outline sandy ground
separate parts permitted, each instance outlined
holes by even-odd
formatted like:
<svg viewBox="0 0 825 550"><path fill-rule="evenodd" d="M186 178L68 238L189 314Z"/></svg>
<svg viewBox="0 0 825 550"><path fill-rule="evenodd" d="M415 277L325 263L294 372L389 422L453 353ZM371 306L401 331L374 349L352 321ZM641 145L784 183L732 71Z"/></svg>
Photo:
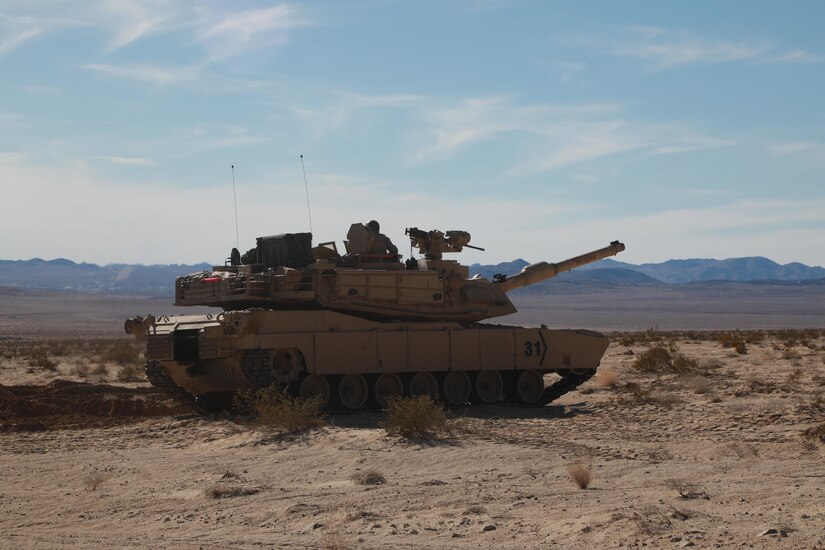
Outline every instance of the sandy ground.
<svg viewBox="0 0 825 550"><path fill-rule="evenodd" d="M70 395L90 392L127 402L143 401L145 414L122 403L112 418L88 408L94 420L80 416L41 426L8 414L0 438L0 547L305 548L515 548L686 547L825 548L825 443L801 436L801 430L825 422L825 405L816 398L825 392L825 336L794 347L776 337L749 346L742 356L703 335L671 337L681 354L696 360L705 377L639 374L630 365L649 344L613 338L598 378L542 410L491 406L454 410L453 434L433 441L407 441L387 435L380 425L385 416L376 412L331 416L330 426L294 440L274 440L266 433L225 420L205 419L177 410L139 382L118 384L114 365L79 378L72 358L61 358L56 372L33 369L17 358L1 359L0 390L7 404L26 398L24 384L36 384L39 392ZM572 482L567 469L576 463L590 469L593 480L585 491ZM371 469L387 478L383 485L360 485L352 477ZM93 379L97 390L56 380L76 380ZM633 382L648 399L633 399Z"/></svg>

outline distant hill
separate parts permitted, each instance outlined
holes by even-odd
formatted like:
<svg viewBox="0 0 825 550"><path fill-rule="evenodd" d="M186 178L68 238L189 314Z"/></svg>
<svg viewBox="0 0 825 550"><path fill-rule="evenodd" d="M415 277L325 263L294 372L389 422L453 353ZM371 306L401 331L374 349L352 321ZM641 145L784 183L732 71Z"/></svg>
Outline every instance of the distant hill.
<svg viewBox="0 0 825 550"><path fill-rule="evenodd" d="M704 259L669 260L662 263L649 263L637 265L606 259L580 268L572 273L609 269L629 270L643 274L665 283L678 284L706 281L801 281L825 278L825 267L811 267L797 262L782 265L763 257L745 257L721 260ZM530 263L521 259L515 261L489 266L475 264L470 268L472 273L477 273L489 278L495 273L515 274Z"/></svg>
<svg viewBox="0 0 825 550"><path fill-rule="evenodd" d="M192 265L138 265L114 264L103 266L85 263L78 263L62 258L48 261L36 258L29 260L0 260L0 286L54 290L68 290L89 293L133 294L167 296L173 294L175 277L197 271L211 269L211 265L204 263Z"/></svg>
<svg viewBox="0 0 825 550"><path fill-rule="evenodd" d="M786 282L825 279L825 269L797 263L782 265L762 257L748 257L723 260L703 259L671 260L656 264L652 263L637 265L606 259L549 280L514 292L524 294L577 294L622 288L658 288L663 286L716 281L743 282L763 281ZM0 287L6 287L144 296L172 296L175 278L189 273L211 269L211 264L203 263L188 265L148 265L114 264L102 266L86 263L78 263L62 258L51 260L36 258L29 260L0 260ZM524 259L490 265L475 264L470 267L471 276L478 275L491 279L497 273L514 275L529 263Z"/></svg>

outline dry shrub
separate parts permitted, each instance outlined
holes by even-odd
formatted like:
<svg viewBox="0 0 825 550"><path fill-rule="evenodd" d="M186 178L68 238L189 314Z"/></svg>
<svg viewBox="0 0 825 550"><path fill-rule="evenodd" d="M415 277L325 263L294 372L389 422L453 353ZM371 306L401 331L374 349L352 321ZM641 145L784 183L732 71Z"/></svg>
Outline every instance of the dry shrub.
<svg viewBox="0 0 825 550"><path fill-rule="evenodd" d="M487 509L483 506L478 504L474 504L466 508L463 515L479 515L487 513Z"/></svg>
<svg viewBox="0 0 825 550"><path fill-rule="evenodd" d="M672 527L672 523L668 517L660 510L654 506L648 506L639 511L634 513L630 520L635 523L640 534L647 536L655 535Z"/></svg>
<svg viewBox="0 0 825 550"><path fill-rule="evenodd" d="M433 438L437 433L446 430L446 416L442 407L427 395L421 395L405 398L398 398L391 401L387 409L387 419L383 426L389 434L409 438Z"/></svg>
<svg viewBox="0 0 825 550"><path fill-rule="evenodd" d="M784 350L782 356L783 359L790 360L799 359L800 357L793 347L788 346Z"/></svg>
<svg viewBox="0 0 825 550"><path fill-rule="evenodd" d="M141 353L135 342L131 339L112 341L109 346L100 356L104 361L116 363L120 365L126 365L139 364L141 361Z"/></svg>
<svg viewBox="0 0 825 550"><path fill-rule="evenodd" d="M688 357L680 353L675 353L677 348L674 346L667 347L661 346L654 346L639 355L631 366L642 373L663 374L686 374L700 371L697 360Z"/></svg>
<svg viewBox="0 0 825 550"><path fill-rule="evenodd" d="M204 492L206 498L213 499L228 498L253 495L259 493L261 489L245 487L237 485L223 484L218 483L207 488Z"/></svg>
<svg viewBox="0 0 825 550"><path fill-rule="evenodd" d="M145 379L145 371L140 365L131 364L125 365L120 368L117 375L118 379L122 381L137 381Z"/></svg>
<svg viewBox="0 0 825 550"><path fill-rule="evenodd" d="M651 373L656 373L668 370L672 364L673 357L669 350L661 346L654 346L639 355L633 363L632 367L640 372Z"/></svg>
<svg viewBox="0 0 825 550"><path fill-rule="evenodd" d="M239 392L234 396L233 409L241 415L247 417L253 424L266 429L274 431L280 435L298 435L327 424L322 414L321 398L308 399L294 398L285 393L275 385L257 390L248 390Z"/></svg>
<svg viewBox="0 0 825 550"><path fill-rule="evenodd" d="M714 386L713 382L709 379L700 375L694 375L685 378L684 383L685 387L694 393L699 394L706 394L712 391Z"/></svg>
<svg viewBox="0 0 825 550"><path fill-rule="evenodd" d="M384 475L376 470L372 469L368 469L366 470L357 472L351 476L352 481L360 485L381 485L387 482Z"/></svg>
<svg viewBox="0 0 825 550"><path fill-rule="evenodd" d="M321 547L325 550L347 550L353 547L345 535L342 526L337 522L325 527L321 538Z"/></svg>
<svg viewBox="0 0 825 550"><path fill-rule="evenodd" d="M88 491L95 491L100 485L106 481L111 478L111 473L104 471L94 471L89 473L83 478L83 482L85 486Z"/></svg>
<svg viewBox="0 0 825 550"><path fill-rule="evenodd" d="M665 487L674 490L679 494L681 498L687 499L702 498L707 498L707 494L701 487L699 484L683 479L669 479L665 481Z"/></svg>
<svg viewBox="0 0 825 550"><path fill-rule="evenodd" d="M803 378L804 372L800 369L795 369L786 376L786 382L792 384L799 382Z"/></svg>
<svg viewBox="0 0 825 550"><path fill-rule="evenodd" d="M598 385L604 387L615 387L618 383L618 374L614 370L607 368L603 369L599 369L596 378Z"/></svg>
<svg viewBox="0 0 825 550"><path fill-rule="evenodd" d="M631 382L626 384L620 388L620 392L615 399L616 404L623 406L658 405L667 408L682 401L676 395L644 387L636 383Z"/></svg>
<svg viewBox="0 0 825 550"><path fill-rule="evenodd" d="M57 372L58 363L50 359L46 350L41 348L36 348L30 351L26 359L28 365L32 368L37 368L53 372Z"/></svg>
<svg viewBox="0 0 825 550"><path fill-rule="evenodd" d="M726 332L725 333L721 333L717 336L717 340L721 343L723 348L733 348L739 354L747 354L747 336L741 335L743 334ZM755 343L761 340L765 336L759 332L761 336L758 340L751 338Z"/></svg>
<svg viewBox="0 0 825 550"><path fill-rule="evenodd" d="M568 467L567 470L568 474L573 482L581 489L587 489L592 480L592 471L590 467L582 464L575 464Z"/></svg>

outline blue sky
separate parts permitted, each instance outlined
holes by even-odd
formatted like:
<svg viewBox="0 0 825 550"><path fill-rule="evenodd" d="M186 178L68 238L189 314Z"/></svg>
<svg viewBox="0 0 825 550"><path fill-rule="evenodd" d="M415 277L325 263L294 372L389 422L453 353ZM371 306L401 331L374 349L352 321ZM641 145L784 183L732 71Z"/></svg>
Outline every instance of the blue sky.
<svg viewBox="0 0 825 550"><path fill-rule="evenodd" d="M517 258L559 260L621 238L629 248L619 259L637 264L673 258L763 256L779 261L825 265L825 23L825 2L555 2L488 0L441 2L364 2L33 1L1 0L0 5L0 259L62 258L99 263L221 262L235 242L231 164L235 166L241 248L252 247L255 236L310 229L299 154L305 158L315 241L342 240L350 223L374 218L406 254L405 227L465 229L488 251L463 253L461 261L491 263Z"/></svg>

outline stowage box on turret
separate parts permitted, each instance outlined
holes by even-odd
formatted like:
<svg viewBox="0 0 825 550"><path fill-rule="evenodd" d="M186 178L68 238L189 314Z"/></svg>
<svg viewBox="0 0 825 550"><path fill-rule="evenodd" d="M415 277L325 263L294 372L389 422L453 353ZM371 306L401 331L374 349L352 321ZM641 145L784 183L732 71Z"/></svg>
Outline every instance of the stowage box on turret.
<svg viewBox="0 0 825 550"><path fill-rule="evenodd" d="M376 239L386 238L368 225L352 224L342 255L333 241L313 247L309 232L257 238L256 247L243 254L234 249L226 265L176 279L175 305L219 306L224 312L202 315L155 316L127 320L126 330L146 338L146 372L153 384L204 407L237 390L277 385L298 396L320 398L325 404L346 409L385 405L396 396L428 394L449 404L511 402L540 407L592 377L609 343L605 336L588 330L558 330L487 324L479 321L516 312L506 292L554 277L558 274L621 252L625 246L616 240L607 247L554 264L543 262L527 266L518 275L469 278L469 268L442 256L473 247L466 231L425 231L410 227L405 232L423 257L402 262L400 255L376 250ZM558 379L546 385L545 375L557 373Z"/></svg>

